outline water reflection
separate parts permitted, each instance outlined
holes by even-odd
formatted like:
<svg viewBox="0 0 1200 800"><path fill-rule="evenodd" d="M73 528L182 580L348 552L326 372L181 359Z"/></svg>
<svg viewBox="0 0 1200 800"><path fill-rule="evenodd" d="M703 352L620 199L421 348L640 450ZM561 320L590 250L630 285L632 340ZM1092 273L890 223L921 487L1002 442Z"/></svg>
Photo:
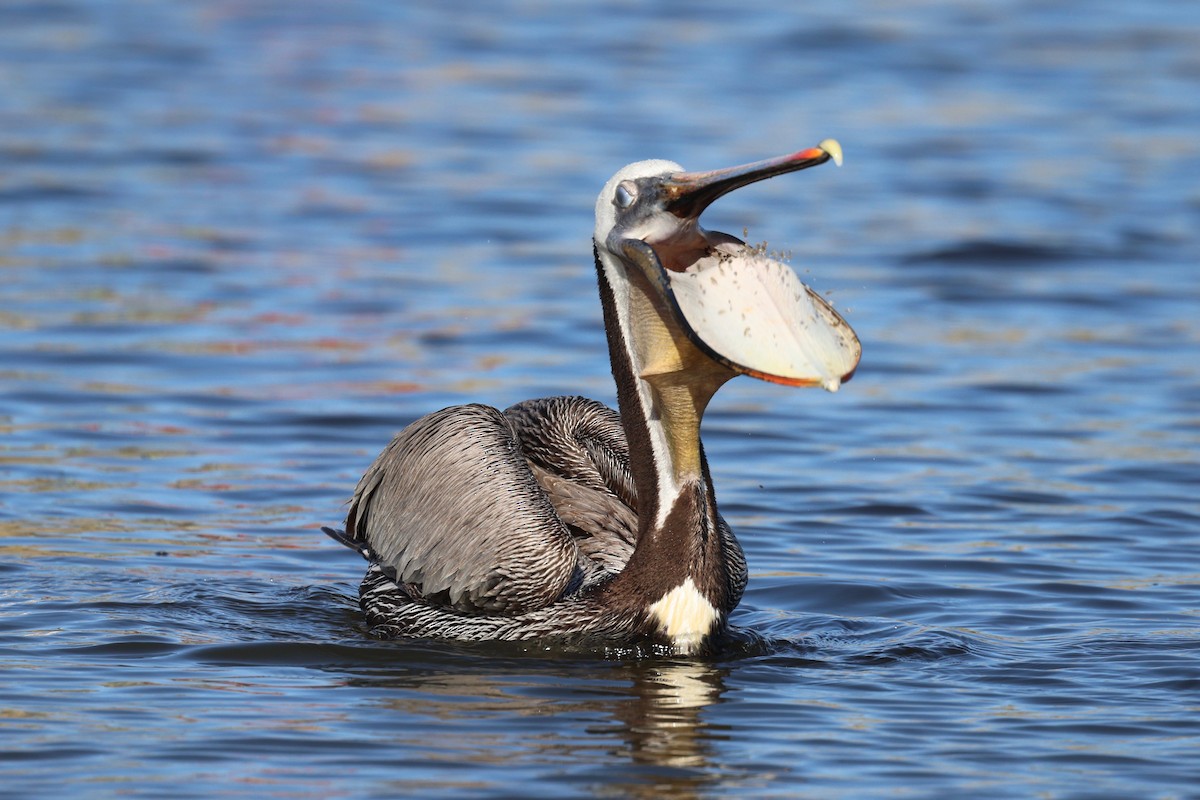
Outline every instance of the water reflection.
<svg viewBox="0 0 1200 800"><path fill-rule="evenodd" d="M621 736L626 743L631 763L650 768L626 775L628 794L637 797L695 797L712 784L714 728L703 713L707 707L718 701L726 689L724 682L727 670L696 662L643 663L629 664L632 700L612 706L615 725L606 731L603 725L589 729L593 734Z"/></svg>
<svg viewBox="0 0 1200 800"><path fill-rule="evenodd" d="M461 651L444 662L410 664L399 670L392 666L374 674L348 677L347 685L388 691L386 696L376 696L372 719L392 729L389 719L428 720L415 737L407 726L396 732L395 744L427 750L431 758L440 758L438 747L430 743L453 737L453 754L474 753L473 758L497 764L579 762L583 753L592 752L603 773L589 776L598 794L623 793L629 797L699 798L716 785L719 761L714 742L730 738L730 728L706 719L706 710L723 699L729 668L699 661L564 661L551 670L532 672L518 663L478 664L476 670L464 671ZM555 717L557 735L525 734L541 727L546 716ZM480 723L495 716L508 720L505 733ZM544 665L553 663L543 657L534 663ZM624 769L614 759L626 762Z"/></svg>

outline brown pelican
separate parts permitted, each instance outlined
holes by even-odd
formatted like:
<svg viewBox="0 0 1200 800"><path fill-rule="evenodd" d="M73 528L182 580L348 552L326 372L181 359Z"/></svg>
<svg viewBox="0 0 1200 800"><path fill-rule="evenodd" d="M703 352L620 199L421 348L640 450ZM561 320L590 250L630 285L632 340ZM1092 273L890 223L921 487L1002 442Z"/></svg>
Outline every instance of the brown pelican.
<svg viewBox="0 0 1200 800"><path fill-rule="evenodd" d="M402 430L373 463L356 487L342 531L324 530L371 562L360 589L360 603L374 635L476 640L591 639L608 642L656 641L679 653L696 653L722 631L747 582L742 549L718 511L700 436L701 416L717 389L738 373L793 386L821 386L833 392L853 374L862 351L854 332L827 303L801 283L792 270L731 235L702 229L698 216L719 196L755 181L841 159L839 143L829 139L814 148L730 169L688 173L672 161L644 161L627 166L610 179L597 199L594 256L620 413L581 397L556 397L522 402L502 412L484 405L459 405L427 415Z"/></svg>

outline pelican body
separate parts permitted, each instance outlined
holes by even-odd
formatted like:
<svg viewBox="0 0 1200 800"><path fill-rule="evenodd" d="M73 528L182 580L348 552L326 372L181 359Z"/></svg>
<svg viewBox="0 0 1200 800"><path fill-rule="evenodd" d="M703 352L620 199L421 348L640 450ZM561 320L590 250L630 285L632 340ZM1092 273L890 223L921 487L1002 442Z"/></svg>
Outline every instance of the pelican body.
<svg viewBox="0 0 1200 800"><path fill-rule="evenodd" d="M828 139L815 148L735 168L696 174L668 161L644 161L627 166L609 180L597 199L593 252L620 413L580 396L525 401L503 411L481 405L452 406L419 419L399 433L358 482L342 530L324 530L371 562L360 589L360 604L374 636L485 640L577 639L609 643L654 642L680 654L699 653L721 634L748 581L744 552L719 512L700 437L701 416L717 389L739 373L793 386L821 386L833 392L854 373L862 350L850 326L787 267L731 235L702 229L699 214L719 196L755 181L841 159L838 143Z"/></svg>

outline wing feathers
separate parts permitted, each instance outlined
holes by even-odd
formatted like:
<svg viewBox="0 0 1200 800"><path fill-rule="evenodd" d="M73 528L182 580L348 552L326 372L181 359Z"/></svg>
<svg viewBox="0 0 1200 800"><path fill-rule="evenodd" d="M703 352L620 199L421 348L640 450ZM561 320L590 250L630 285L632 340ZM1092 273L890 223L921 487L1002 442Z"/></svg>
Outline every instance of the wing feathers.
<svg viewBox="0 0 1200 800"><path fill-rule="evenodd" d="M348 536L368 543L385 569L394 570L399 583L412 584L427 600L443 603L459 610L517 613L543 607L560 597L573 578L579 556L573 541L526 465L507 421L497 410L477 404L448 408L420 419L401 432L375 461L357 486L346 521Z"/></svg>
<svg viewBox="0 0 1200 800"><path fill-rule="evenodd" d="M565 595L623 569L637 542L636 500L624 434L617 413L596 402L576 397L557 397L520 403L503 413L481 404L451 407L419 419L401 432L374 462L358 484L346 520L346 533L339 540L367 554L413 598L467 612L520 613L545 607Z"/></svg>

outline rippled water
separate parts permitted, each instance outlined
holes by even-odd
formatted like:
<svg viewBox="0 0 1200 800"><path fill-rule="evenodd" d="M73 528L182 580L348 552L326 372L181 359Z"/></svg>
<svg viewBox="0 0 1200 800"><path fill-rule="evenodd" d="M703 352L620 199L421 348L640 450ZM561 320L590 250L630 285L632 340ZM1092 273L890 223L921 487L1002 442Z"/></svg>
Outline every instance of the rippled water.
<svg viewBox="0 0 1200 800"><path fill-rule="evenodd" d="M428 4L69 1L0 4L0 772L12 796L158 797L607 796L686 797L1191 797L1200 792L1200 466L1200 187L1200 13L1187 3L856 3L805 8L781 2ZM709 661L372 641L354 602L363 564L317 530L340 519L355 480L393 432L420 414L449 404L578 392L613 402L590 256L592 199L606 178L627 161L662 156L702 170L806 147L830 135L842 140L847 162L747 188L709 211L706 224L792 251L798 271L835 301L865 342L860 373L837 396L735 380L710 408L705 440L723 510L750 557L751 581L729 649Z"/></svg>

